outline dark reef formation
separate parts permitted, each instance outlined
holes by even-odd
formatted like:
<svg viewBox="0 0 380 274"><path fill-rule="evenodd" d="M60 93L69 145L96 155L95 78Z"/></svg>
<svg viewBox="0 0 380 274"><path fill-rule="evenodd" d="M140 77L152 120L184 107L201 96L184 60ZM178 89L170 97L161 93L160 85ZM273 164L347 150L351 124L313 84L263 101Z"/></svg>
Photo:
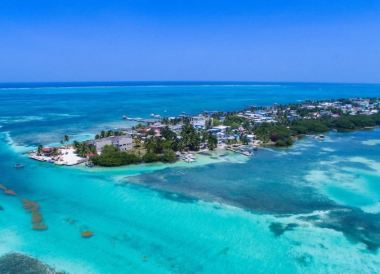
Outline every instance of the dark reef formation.
<svg viewBox="0 0 380 274"><path fill-rule="evenodd" d="M332 229L343 233L347 239L354 243L362 242L367 248L370 251L376 252L380 247L380 214L374 214L366 213L359 209L354 209L348 208L346 209L332 211L325 215L323 219L310 217L303 217L304 220L312 222L315 226Z"/></svg>
<svg viewBox="0 0 380 274"><path fill-rule="evenodd" d="M10 253L0 257L0 273L3 274L63 274L63 272L57 272L51 267L43 263L36 259L22 254L16 253Z"/></svg>
<svg viewBox="0 0 380 274"><path fill-rule="evenodd" d="M287 231L291 231L295 229L298 225L294 223L284 224L277 222L273 222L275 223L271 223L269 227L272 233L276 236L280 236L286 232Z"/></svg>
<svg viewBox="0 0 380 274"><path fill-rule="evenodd" d="M40 212L40 207L38 203L27 199L22 199L22 203L24 208L27 212L31 213L32 219L31 221L33 230L40 230L38 231L46 230L48 229L47 225L43 222L43 217L41 213Z"/></svg>

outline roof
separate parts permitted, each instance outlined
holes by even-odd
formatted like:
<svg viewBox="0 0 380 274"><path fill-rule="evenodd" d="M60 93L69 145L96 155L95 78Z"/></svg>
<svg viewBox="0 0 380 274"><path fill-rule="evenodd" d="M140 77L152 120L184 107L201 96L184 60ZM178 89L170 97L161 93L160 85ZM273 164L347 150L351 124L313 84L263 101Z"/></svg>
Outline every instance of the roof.
<svg viewBox="0 0 380 274"><path fill-rule="evenodd" d="M218 129L223 130L228 128L228 126L220 125L218 126L214 126L213 129Z"/></svg>

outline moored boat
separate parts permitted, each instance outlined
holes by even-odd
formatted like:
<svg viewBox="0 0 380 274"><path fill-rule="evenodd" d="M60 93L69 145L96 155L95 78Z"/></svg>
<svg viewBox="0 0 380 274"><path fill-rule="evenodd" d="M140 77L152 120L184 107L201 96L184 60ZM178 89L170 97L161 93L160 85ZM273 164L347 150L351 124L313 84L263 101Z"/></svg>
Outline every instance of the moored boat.
<svg viewBox="0 0 380 274"><path fill-rule="evenodd" d="M25 168L23 167L26 166L20 163L16 163L14 167L17 169Z"/></svg>

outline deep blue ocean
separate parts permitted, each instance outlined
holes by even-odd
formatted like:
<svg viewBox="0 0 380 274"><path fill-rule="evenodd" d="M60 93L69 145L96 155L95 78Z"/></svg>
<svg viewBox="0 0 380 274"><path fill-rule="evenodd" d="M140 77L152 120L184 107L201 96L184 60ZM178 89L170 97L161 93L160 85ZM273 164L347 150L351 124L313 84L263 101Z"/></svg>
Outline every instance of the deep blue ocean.
<svg viewBox="0 0 380 274"><path fill-rule="evenodd" d="M0 255L9 252L21 252L35 257L61 270L71 273L379 273L380 266L380 129L347 133L329 133L322 142L308 136L287 149L260 149L252 158L225 152L216 152L211 156L198 156L196 163L157 164L112 168L61 167L29 160L24 153L37 145L58 143L66 133L75 141L92 137L98 130L130 126L121 116L149 118L151 113L166 116L217 110L236 110L253 105L269 105L277 103L299 102L304 100L355 97L380 97L380 85L338 84L216 82L121 82L117 83L80 83L0 84L0 183L16 191L17 197L0 195ZM48 230L38 232L31 229L30 215L22 208L21 197L39 202ZM95 235L89 239L80 238L80 232L84 230L91 230ZM14 169L14 163L25 163L24 169Z"/></svg>

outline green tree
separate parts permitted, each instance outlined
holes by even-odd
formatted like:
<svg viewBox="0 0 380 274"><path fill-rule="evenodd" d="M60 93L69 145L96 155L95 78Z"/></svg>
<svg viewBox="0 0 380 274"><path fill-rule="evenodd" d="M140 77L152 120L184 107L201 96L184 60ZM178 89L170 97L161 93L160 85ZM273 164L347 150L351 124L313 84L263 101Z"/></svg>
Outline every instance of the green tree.
<svg viewBox="0 0 380 274"><path fill-rule="evenodd" d="M175 140L177 136L176 133L171 130L170 129L167 125L166 127L162 128L161 131L161 136L167 140L172 141L174 141Z"/></svg>
<svg viewBox="0 0 380 274"><path fill-rule="evenodd" d="M40 155L41 155L43 147L40 143L37 148L37 154Z"/></svg>
<svg viewBox="0 0 380 274"><path fill-rule="evenodd" d="M165 150L161 158L162 163L163 162L166 162L171 163L176 161L176 155L174 151L172 150Z"/></svg>
<svg viewBox="0 0 380 274"><path fill-rule="evenodd" d="M208 138L208 142L207 143L208 149L212 151L213 150L217 147L217 143L218 141L216 137L216 136L209 134Z"/></svg>
<svg viewBox="0 0 380 274"><path fill-rule="evenodd" d="M150 163L158 161L159 158L155 153L151 152L147 152L142 158L142 160L146 163Z"/></svg>
<svg viewBox="0 0 380 274"><path fill-rule="evenodd" d="M249 141L246 135L244 134L242 134L240 138L241 141L243 145L248 145Z"/></svg>
<svg viewBox="0 0 380 274"><path fill-rule="evenodd" d="M184 147L190 150L195 151L199 150L201 141L201 139L200 135L191 124L185 124L182 129L181 134L181 140L183 144Z"/></svg>
<svg viewBox="0 0 380 274"><path fill-rule="evenodd" d="M348 117L340 117L339 119L335 120L334 125L338 131L346 131L355 129L355 125L352 123Z"/></svg>

